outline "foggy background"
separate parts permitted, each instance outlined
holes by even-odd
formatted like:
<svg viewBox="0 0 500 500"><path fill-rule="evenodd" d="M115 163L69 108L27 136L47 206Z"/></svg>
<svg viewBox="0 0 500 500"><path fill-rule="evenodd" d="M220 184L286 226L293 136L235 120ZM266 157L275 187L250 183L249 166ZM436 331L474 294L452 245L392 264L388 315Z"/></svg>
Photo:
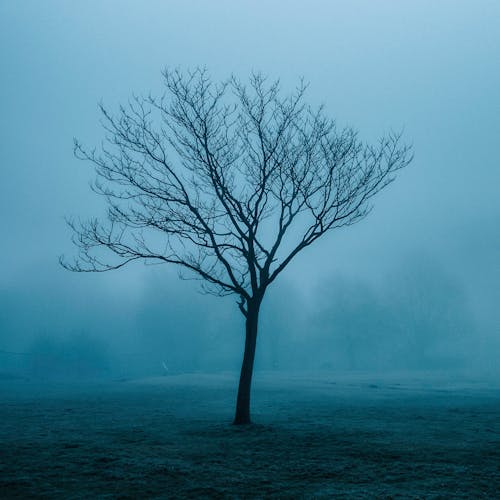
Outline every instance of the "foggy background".
<svg viewBox="0 0 500 500"><path fill-rule="evenodd" d="M330 233L300 255L273 286L263 304L256 360L257 369L399 370L430 369L495 376L500 352L500 156L500 3L496 1L286 1L104 1L1 1L0 9L0 372L42 377L142 376L185 371L238 370L243 349L243 321L233 298L221 299L199 294L197 281L179 281L175 267L135 265L105 274L72 274L58 266L58 255L74 255L64 217L101 215L103 203L89 190L93 169L72 156L73 137L97 147L103 135L97 104L102 100L111 111L133 93L159 92L163 67L206 65L216 80L234 73L244 80L253 69L282 79L284 90L292 89L300 75L310 82L307 100L314 104L324 103L339 125L353 125L367 141L384 133L403 128L405 139L414 144L415 160L375 201L375 209L366 220L352 227Z"/></svg>

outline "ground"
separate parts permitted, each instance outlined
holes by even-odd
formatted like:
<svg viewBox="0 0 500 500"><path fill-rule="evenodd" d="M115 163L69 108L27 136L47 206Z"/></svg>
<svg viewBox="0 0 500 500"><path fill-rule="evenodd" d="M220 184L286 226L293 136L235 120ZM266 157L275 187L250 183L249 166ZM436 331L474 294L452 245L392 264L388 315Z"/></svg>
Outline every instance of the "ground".
<svg viewBox="0 0 500 500"><path fill-rule="evenodd" d="M231 426L237 374L188 374L141 380L72 385L18 380L0 381L0 498L276 498L492 498L500 496L500 390L497 384L419 374L387 375L315 373L288 374L267 372L255 375L253 413L255 424L245 427Z"/></svg>

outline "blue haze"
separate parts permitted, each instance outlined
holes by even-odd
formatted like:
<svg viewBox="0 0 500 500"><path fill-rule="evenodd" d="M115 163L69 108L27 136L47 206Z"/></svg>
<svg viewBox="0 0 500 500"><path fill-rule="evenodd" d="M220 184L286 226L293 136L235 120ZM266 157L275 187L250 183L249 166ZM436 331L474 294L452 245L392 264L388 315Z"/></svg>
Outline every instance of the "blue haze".
<svg viewBox="0 0 500 500"><path fill-rule="evenodd" d="M29 353L32 360L49 353L62 367L58 374L117 373L162 373L164 362L171 371L237 369L241 357L242 326L234 301L198 295L196 282L179 282L174 269L138 265L113 273L94 275L72 274L58 267L58 254L73 252L64 216L98 216L104 208L87 187L93 171L71 155L74 135L87 144L98 144L102 136L97 105L101 100L112 109L132 94L160 90L162 67L206 65L216 79L233 73L244 78L255 68L280 79L290 89L301 75L310 82L309 100L324 104L340 125L352 125L369 141L390 130L404 128L405 137L414 144L415 160L376 200L374 212L361 224L329 235L298 258L265 301L257 363L261 368L418 369L449 369L494 374L500 350L500 157L500 3L496 1L297 1L147 1L4 1L0 2L0 351ZM0 353L0 371L21 369L44 375L52 369L15 354ZM87 368L74 372L75 351Z"/></svg>

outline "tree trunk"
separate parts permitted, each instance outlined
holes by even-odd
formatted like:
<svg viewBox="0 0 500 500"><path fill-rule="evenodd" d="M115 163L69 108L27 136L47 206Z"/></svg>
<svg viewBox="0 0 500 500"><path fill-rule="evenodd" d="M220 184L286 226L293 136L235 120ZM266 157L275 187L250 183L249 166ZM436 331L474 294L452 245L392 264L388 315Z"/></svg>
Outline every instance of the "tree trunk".
<svg viewBox="0 0 500 500"><path fill-rule="evenodd" d="M245 347L240 376L234 424L238 425L251 423L250 416L250 402L251 386L253 371L256 344L260 303L249 303L248 312L246 318L246 328Z"/></svg>

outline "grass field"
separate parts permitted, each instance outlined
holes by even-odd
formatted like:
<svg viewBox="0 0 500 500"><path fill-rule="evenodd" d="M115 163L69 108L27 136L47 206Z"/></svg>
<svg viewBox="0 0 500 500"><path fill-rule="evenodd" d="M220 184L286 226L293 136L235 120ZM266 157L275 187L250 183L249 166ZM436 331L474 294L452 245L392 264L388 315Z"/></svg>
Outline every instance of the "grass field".
<svg viewBox="0 0 500 500"><path fill-rule="evenodd" d="M296 498L500 498L500 389L494 384L416 374L381 376L364 374L306 373L290 374L266 372L255 375L252 426L237 427L231 425L236 386L236 374L201 375L196 373L151 379L72 385L16 380L0 381L0 498L258 498L265 497Z"/></svg>

